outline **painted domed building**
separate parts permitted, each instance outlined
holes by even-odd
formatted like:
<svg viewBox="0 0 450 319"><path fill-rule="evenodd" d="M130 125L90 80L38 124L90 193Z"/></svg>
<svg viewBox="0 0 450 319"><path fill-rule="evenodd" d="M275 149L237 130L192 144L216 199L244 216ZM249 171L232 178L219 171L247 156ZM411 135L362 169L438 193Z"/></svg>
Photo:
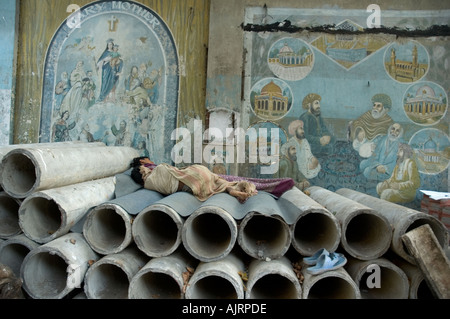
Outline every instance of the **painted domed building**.
<svg viewBox="0 0 450 319"><path fill-rule="evenodd" d="M254 109L256 115L266 118L271 119L279 118L285 115L289 110L289 106L288 97L283 95L282 89L278 85L271 81L262 88L260 94L255 96Z"/></svg>

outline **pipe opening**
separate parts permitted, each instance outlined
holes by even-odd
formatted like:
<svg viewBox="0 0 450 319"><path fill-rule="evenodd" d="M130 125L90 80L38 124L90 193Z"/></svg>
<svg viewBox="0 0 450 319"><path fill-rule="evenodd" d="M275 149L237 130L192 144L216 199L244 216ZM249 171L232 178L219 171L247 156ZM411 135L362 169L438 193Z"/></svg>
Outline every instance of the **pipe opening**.
<svg viewBox="0 0 450 319"><path fill-rule="evenodd" d="M163 273L153 272L148 272L143 274L134 280L133 290L130 294L130 298L139 299L182 299L182 293L178 284L175 279L168 275Z"/></svg>
<svg viewBox="0 0 450 319"><path fill-rule="evenodd" d="M8 196L0 196L0 237L8 237L20 233L21 229L19 223L18 210L19 212L20 204L16 200Z"/></svg>
<svg viewBox="0 0 450 319"><path fill-rule="evenodd" d="M247 222L241 230L243 234L242 239L243 248L250 255L259 258L283 255L288 246L286 243L290 241L288 225L278 219L260 215L253 215Z"/></svg>
<svg viewBox="0 0 450 319"><path fill-rule="evenodd" d="M379 286L372 287L374 283L373 279L370 271L363 273L359 282L359 287L362 299L391 299L406 298L409 294L409 284L405 284L402 276L396 271L392 269L386 267L380 266L380 275Z"/></svg>
<svg viewBox="0 0 450 319"><path fill-rule="evenodd" d="M190 283L188 287L190 291L191 299L237 299L238 295L234 287L231 282L222 277L215 275L204 277L194 283Z"/></svg>
<svg viewBox="0 0 450 319"><path fill-rule="evenodd" d="M136 220L134 221L133 228L133 235L137 244L141 250L150 254L156 254L158 255L171 249L176 244L178 239L179 229L177 225L172 218L172 217L164 212L156 210L146 212Z"/></svg>
<svg viewBox="0 0 450 319"><path fill-rule="evenodd" d="M28 200L23 202L21 209L24 213L20 213L20 219L21 225L25 233L29 234L32 238L39 239L47 238L57 231L61 226L61 212L57 203L53 200L40 197L33 197Z"/></svg>
<svg viewBox="0 0 450 319"><path fill-rule="evenodd" d="M126 235L126 227L123 218L112 209L103 208L91 212L88 224L83 229L84 235L91 245L102 251L112 251L121 246L125 239Z"/></svg>
<svg viewBox="0 0 450 319"><path fill-rule="evenodd" d="M345 232L346 241L349 247L356 251L366 253L373 255L378 255L383 252L389 247L392 237L393 236L386 236L392 232L390 225L385 222L379 217L372 214L363 213L355 216L348 222Z"/></svg>
<svg viewBox="0 0 450 319"><path fill-rule="evenodd" d="M36 168L33 162L29 157L24 154L17 153L13 153L5 156L2 162L2 184L4 189L9 192L15 194L19 195L28 193L32 189L35 184L37 179L36 172Z"/></svg>
<svg viewBox="0 0 450 319"><path fill-rule="evenodd" d="M67 264L60 256L47 252L40 252L31 256L23 266L23 278L27 292L31 295L33 295L37 298L44 298L42 299L53 298L63 292L66 287L67 281Z"/></svg>
<svg viewBox="0 0 450 319"><path fill-rule="evenodd" d="M299 219L294 226L293 237L293 246L302 253L308 252L309 256L321 248L325 248L329 250L333 250L340 239L339 233L335 223L329 216L321 213L309 213Z"/></svg>
<svg viewBox="0 0 450 319"><path fill-rule="evenodd" d="M357 299L357 293L352 285L347 281L341 278L337 277L325 277L317 281L310 289L308 294L307 299Z"/></svg>
<svg viewBox="0 0 450 319"><path fill-rule="evenodd" d="M278 274L269 274L260 278L256 281L251 289L251 299L298 299L298 293L296 288L293 282L287 278Z"/></svg>
<svg viewBox="0 0 450 319"><path fill-rule="evenodd" d="M15 243L4 245L0 252L0 262L9 266L16 276L20 277L20 269L24 259L30 251L30 249L23 245Z"/></svg>
<svg viewBox="0 0 450 319"><path fill-rule="evenodd" d="M417 299L436 299L436 298L431 290L428 285L426 281L427 280L422 280L419 284L417 288L416 295Z"/></svg>
<svg viewBox="0 0 450 319"><path fill-rule="evenodd" d="M227 223L220 215L212 213L204 213L196 216L191 220L190 227L187 227L186 232L186 239L191 250L198 254L200 256L218 256L229 249L231 241L232 240L230 227Z"/></svg>
<svg viewBox="0 0 450 319"><path fill-rule="evenodd" d="M101 264L90 270L89 275L85 278L89 280L88 287L89 296L93 299L128 299L129 280L125 272L117 266L112 264Z"/></svg>

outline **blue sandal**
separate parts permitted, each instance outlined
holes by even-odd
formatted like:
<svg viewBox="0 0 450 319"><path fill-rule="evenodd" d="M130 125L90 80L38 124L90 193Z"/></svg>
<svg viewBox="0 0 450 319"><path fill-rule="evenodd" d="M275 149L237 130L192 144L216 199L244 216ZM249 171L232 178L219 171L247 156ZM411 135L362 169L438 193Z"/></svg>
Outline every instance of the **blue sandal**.
<svg viewBox="0 0 450 319"><path fill-rule="evenodd" d="M332 253L330 254L323 254L319 256L317 262L315 266L309 267L305 270L310 273L314 275L320 274L324 272L337 269L345 265L347 261L347 260L343 254L337 253Z"/></svg>
<svg viewBox="0 0 450 319"><path fill-rule="evenodd" d="M317 262L320 256L326 254L324 255L329 255L329 253L326 248L322 248L312 255L313 256L303 258L303 262L308 265L315 265Z"/></svg>

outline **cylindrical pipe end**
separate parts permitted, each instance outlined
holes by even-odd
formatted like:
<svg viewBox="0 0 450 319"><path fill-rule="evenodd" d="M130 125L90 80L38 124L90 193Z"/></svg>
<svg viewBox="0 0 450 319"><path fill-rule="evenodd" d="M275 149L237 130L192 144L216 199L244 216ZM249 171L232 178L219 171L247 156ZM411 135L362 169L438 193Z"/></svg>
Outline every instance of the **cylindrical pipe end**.
<svg viewBox="0 0 450 319"><path fill-rule="evenodd" d="M235 220L227 211L215 206L202 206L192 213L185 222L182 229L182 241L187 251L193 256L199 260L205 262L209 262L217 260L227 256L233 248L237 237L237 224Z"/></svg>

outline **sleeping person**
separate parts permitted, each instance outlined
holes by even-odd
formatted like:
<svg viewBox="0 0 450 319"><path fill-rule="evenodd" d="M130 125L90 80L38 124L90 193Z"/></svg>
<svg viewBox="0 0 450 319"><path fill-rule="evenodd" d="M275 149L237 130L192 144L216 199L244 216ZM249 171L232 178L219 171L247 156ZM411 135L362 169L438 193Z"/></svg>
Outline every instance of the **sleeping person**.
<svg viewBox="0 0 450 319"><path fill-rule="evenodd" d="M246 180L234 181L229 181L210 171L206 166L195 164L182 168L177 168L166 163L162 163L157 165L149 159L144 157L134 159L132 164L133 168L131 172L131 176L135 182L150 190L156 191L164 195L169 195L179 191L186 191L192 193L199 201L205 201L213 195L219 193L226 192L238 199L239 202L243 203L250 197L257 194L256 186L252 183Z"/></svg>

